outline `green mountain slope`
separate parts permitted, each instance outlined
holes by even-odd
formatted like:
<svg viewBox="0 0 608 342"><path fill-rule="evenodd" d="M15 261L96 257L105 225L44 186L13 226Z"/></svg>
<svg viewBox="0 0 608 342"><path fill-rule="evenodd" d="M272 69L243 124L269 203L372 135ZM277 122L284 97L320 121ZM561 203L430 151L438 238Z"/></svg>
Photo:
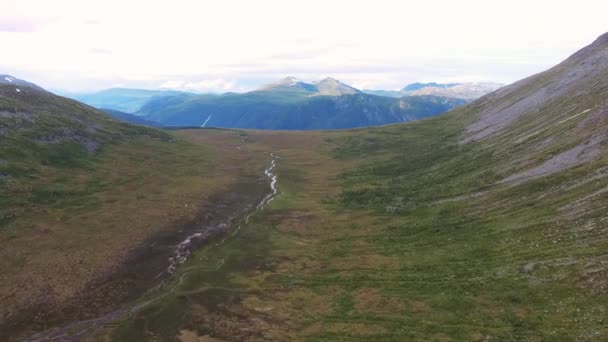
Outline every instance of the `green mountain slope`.
<svg viewBox="0 0 608 342"><path fill-rule="evenodd" d="M159 138L169 138L162 132L129 125L123 125L113 120L107 115L81 103L54 95L48 92L28 87L18 87L1 84L0 89L0 132L2 136L0 158L4 160L3 167L10 168L10 164L23 158L26 162L29 158L41 163L43 155L56 153L61 156L63 150L79 151L83 154L92 153L99 149L104 143L129 137L133 135L144 134ZM55 162L62 163L61 158L56 158Z"/></svg>
<svg viewBox="0 0 608 342"><path fill-rule="evenodd" d="M167 132L119 122L102 112L86 105L24 84L16 86L12 83L0 85L0 274L0 341L21 340L35 331L64 322L103 314L148 289L166 269L175 244L188 231L201 224L212 224L201 212L214 211L213 220L225 219L221 211L235 211L244 203L252 202L266 189L256 185L259 175L268 162L262 153L257 160L233 148L242 141L238 132L200 142L187 142Z"/></svg>
<svg viewBox="0 0 608 342"><path fill-rule="evenodd" d="M140 125L152 127L162 127L162 125L157 122L148 120L139 116L123 112L116 110L104 108L98 109L109 115L115 119L120 121L137 125Z"/></svg>

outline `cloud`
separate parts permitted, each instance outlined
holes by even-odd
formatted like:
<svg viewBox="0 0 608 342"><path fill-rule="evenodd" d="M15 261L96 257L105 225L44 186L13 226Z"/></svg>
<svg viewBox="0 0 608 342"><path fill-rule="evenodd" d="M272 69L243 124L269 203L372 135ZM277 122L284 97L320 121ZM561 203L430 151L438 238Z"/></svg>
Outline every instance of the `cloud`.
<svg viewBox="0 0 608 342"><path fill-rule="evenodd" d="M158 86L161 89L168 89L188 91L195 92L224 92L232 90L235 90L236 86L235 82L226 80L221 78L211 79L195 81L181 80L172 80L166 81Z"/></svg>
<svg viewBox="0 0 608 342"><path fill-rule="evenodd" d="M98 54L111 54L111 51L107 49L99 48L92 48L89 50L91 53Z"/></svg>
<svg viewBox="0 0 608 342"><path fill-rule="evenodd" d="M7 17L0 15L0 32L34 32L36 28L36 23L26 18L15 18Z"/></svg>
<svg viewBox="0 0 608 342"><path fill-rule="evenodd" d="M324 76L331 76L366 87L380 88L399 87L408 82L450 79L470 75L500 82L511 82L555 64L605 31L605 15L608 11L607 1L579 0L576 7L565 2L517 0L506 3L477 0L418 2L383 0L368 2L313 0L298 2L279 0L250 1L242 0L209 1L181 0L175 3L138 0L95 0L78 2L70 0L0 0L0 44L3 48L0 70L20 70L52 88L90 89L121 82L130 87L171 88L194 91L222 91L254 88L259 84L289 75L312 79Z"/></svg>

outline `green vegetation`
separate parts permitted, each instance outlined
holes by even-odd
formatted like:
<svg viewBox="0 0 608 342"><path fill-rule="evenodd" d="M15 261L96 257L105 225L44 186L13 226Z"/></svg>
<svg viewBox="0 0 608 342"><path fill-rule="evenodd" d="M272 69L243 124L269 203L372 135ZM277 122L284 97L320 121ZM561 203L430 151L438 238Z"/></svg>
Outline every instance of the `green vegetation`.
<svg viewBox="0 0 608 342"><path fill-rule="evenodd" d="M128 125L114 144L115 130L88 129L55 130L32 136L33 146L3 147L11 160L3 170L9 180L23 169L22 184L1 203L8 209L0 221L18 236L3 235L2 273L10 276L1 289L19 299L38 293L19 284L40 284L53 279L55 288L39 290L44 296L69 300L72 294L57 280L72 282L92 278L91 274L70 274L74 271L105 270L103 260L132 261L127 254L115 255L126 247L141 246L153 251L158 245L147 244L156 232L176 234L170 227L185 227L184 221L202 225L198 208L210 208L205 216L243 216L243 207L252 206L251 198L260 198L262 169L268 165L270 152L277 156L279 197L244 224L234 223L232 234L196 250L174 275L158 286L146 284L144 296L120 296L124 312L87 334L93 340L213 341L220 340L399 341L408 340L526 340L537 341L604 340L608 334L608 250L606 203L608 196L608 157L605 144L608 121L605 99L608 93L606 53L608 34L554 68L439 117L406 124L346 131L319 132L239 131L209 129L172 131L173 136L146 129L130 135ZM14 110L5 125L27 128L27 110ZM104 142L104 148L92 157L85 141ZM219 193L234 199L231 206L208 195ZM127 279L146 270L138 268L136 273L117 274ZM58 149L41 153L51 141ZM116 310L116 300L103 311ZM16 104L6 102L2 114ZM28 216L13 208L28 208ZM82 245L97 247L92 254ZM57 270L54 265L76 265Z"/></svg>
<svg viewBox="0 0 608 342"><path fill-rule="evenodd" d="M45 92L27 88L18 93L10 86L0 86L0 258L2 306L0 310L0 339L24 337L47 326L98 315L147 288L157 274L165 269L173 240L166 238L174 236L197 220L204 208L212 210L213 202L225 194L231 197L230 190L240 184L253 184L267 162L263 155L253 158L233 148L241 142L240 132L224 131L216 136L210 131L205 138L188 140L188 132L168 132L120 123L89 107ZM138 266L137 261L151 259L147 269ZM143 248L153 241L157 248ZM240 187L244 193L258 190Z"/></svg>
<svg viewBox="0 0 608 342"><path fill-rule="evenodd" d="M167 340L174 336L210 336L222 339L383 340L565 340L594 338L606 334L605 309L608 304L605 259L607 240L601 237L606 228L602 193L593 201L579 201L586 195L602 189L607 183L587 181L608 164L606 158L520 184L504 184L506 166L519 156L512 150L495 148L496 140L461 145L460 141L469 113L463 110L454 114L413 123L347 132L297 133L253 132L251 150L274 150L279 156L279 197L234 238L221 245L199 250L165 291L167 297L122 323L112 335L116 341L147 332L149 336ZM581 203L576 212L567 208L574 203ZM546 155L558 153L547 149Z"/></svg>

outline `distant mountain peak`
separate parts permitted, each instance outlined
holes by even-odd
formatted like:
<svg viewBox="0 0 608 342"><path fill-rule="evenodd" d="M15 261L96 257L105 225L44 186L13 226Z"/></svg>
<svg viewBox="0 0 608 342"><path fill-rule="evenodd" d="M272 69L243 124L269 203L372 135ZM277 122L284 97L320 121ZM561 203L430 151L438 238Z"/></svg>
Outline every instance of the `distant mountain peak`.
<svg viewBox="0 0 608 342"><path fill-rule="evenodd" d="M476 99L503 86L502 84L491 82L448 83L438 83L434 82L426 83L417 83L409 84L399 91L381 90L363 90L366 93L382 96L396 97L411 96L426 96L430 95L444 97L462 99L469 101Z"/></svg>
<svg viewBox="0 0 608 342"><path fill-rule="evenodd" d="M361 93L361 91L336 79L331 77L328 77L316 83L318 91L320 95L324 95L335 96L351 94Z"/></svg>
<svg viewBox="0 0 608 342"><path fill-rule="evenodd" d="M455 98L460 98L468 100L473 100L498 89L503 86L502 84L490 82L473 82L471 83L445 84L440 84L440 86L427 86L414 91L407 92L406 95L413 96L421 96L430 95Z"/></svg>
<svg viewBox="0 0 608 342"><path fill-rule="evenodd" d="M287 89L291 89L291 88L295 89L302 88L303 90L310 91L308 88L312 87L312 85L302 81L297 78L293 76L289 76L282 79L277 82L269 84L262 86L259 90Z"/></svg>
<svg viewBox="0 0 608 342"><path fill-rule="evenodd" d="M288 76L279 82L279 84L284 85L296 85L296 84L301 82L300 80L293 76Z"/></svg>
<svg viewBox="0 0 608 342"><path fill-rule="evenodd" d="M357 89L339 81L337 79L330 77L324 78L323 80L313 83L304 82L293 76L289 76L279 81L265 86L258 90L265 91L277 90L286 91L302 91L311 95L316 95L337 96L349 94L354 94L362 92Z"/></svg>

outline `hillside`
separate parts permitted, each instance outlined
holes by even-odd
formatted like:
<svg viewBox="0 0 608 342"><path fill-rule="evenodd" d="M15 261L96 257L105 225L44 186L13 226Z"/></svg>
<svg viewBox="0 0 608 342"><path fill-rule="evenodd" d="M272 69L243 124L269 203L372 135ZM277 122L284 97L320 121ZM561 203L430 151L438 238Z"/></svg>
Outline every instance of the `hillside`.
<svg viewBox="0 0 608 342"><path fill-rule="evenodd" d="M162 127L162 125L157 122L148 120L139 116L123 112L116 110L104 108L99 108L99 110L107 114L117 120L127 123L138 125L153 127Z"/></svg>
<svg viewBox="0 0 608 342"><path fill-rule="evenodd" d="M96 108L103 108L115 110L127 113L132 113L136 112L151 99L155 97L172 96L194 96L195 94L185 92L169 90L150 90L140 89L118 88L112 88L93 93L66 93L61 95L71 98L89 105Z"/></svg>
<svg viewBox="0 0 608 342"><path fill-rule="evenodd" d="M167 126L198 126L236 128L302 130L347 128L378 125L415 120L439 114L464 103L466 101L432 96L405 97L397 99L364 94L353 88L333 79L326 79L315 84L302 82L294 78L287 78L279 82L266 86L258 90L241 94L225 94L220 96L174 97L163 97L150 100L137 114L149 120L156 121Z"/></svg>
<svg viewBox="0 0 608 342"><path fill-rule="evenodd" d="M170 284L141 300L144 309L95 331L95 338L111 336L114 340L160 339L294 340L604 340L608 334L604 313L608 304L607 218L608 158L605 143L608 85L608 34L554 68L514 84L446 114L413 123L335 132L288 132L254 131L243 148L247 151L271 151L279 157L277 166L279 197L224 243L197 250ZM194 130L187 134L203 138L215 130Z"/></svg>
<svg viewBox="0 0 608 342"><path fill-rule="evenodd" d="M159 138L165 136L161 131L151 131L134 126L121 125L112 120L108 116L85 105L75 101L59 97L43 90L39 87L19 86L0 84L0 110L2 114L0 118L0 132L3 138L1 143L3 147L0 157L8 162L13 162L15 158L10 154L15 152L17 156L27 157L29 153L35 150L38 158L43 151L51 153L56 150L57 154L63 148L70 148L88 153L94 152L107 142L124 137L131 134L148 134Z"/></svg>
<svg viewBox="0 0 608 342"><path fill-rule="evenodd" d="M37 330L72 320L95 317L130 299L136 298L154 284L165 278L175 244L199 225L217 225L242 208L253 205L266 191L265 185L257 182L268 162L264 154L255 155L243 154L233 148L242 142L240 132L188 142L172 133L118 122L102 112L76 101L57 96L38 87L16 82L13 77L11 84L0 84L0 273L0 340L21 340ZM207 239L214 239L223 229L218 229L215 233L207 235Z"/></svg>

